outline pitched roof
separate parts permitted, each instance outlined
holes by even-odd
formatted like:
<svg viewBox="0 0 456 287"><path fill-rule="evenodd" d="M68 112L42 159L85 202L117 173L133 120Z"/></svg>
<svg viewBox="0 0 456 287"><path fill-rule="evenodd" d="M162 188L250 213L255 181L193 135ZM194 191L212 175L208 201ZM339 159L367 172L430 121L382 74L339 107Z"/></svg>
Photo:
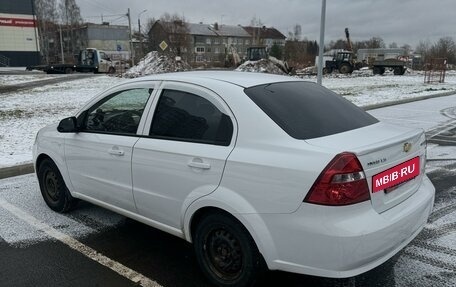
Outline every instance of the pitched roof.
<svg viewBox="0 0 456 287"><path fill-rule="evenodd" d="M212 36L216 36L216 34L211 30L209 25L208 24L186 23L186 24L189 29L189 33L193 35L201 35Z"/></svg>
<svg viewBox="0 0 456 287"><path fill-rule="evenodd" d="M228 25L210 25L212 31L213 31L218 34L216 35L223 36L227 36L246 37L250 37L250 34L240 26ZM218 29L215 29L216 26L218 26Z"/></svg>
<svg viewBox="0 0 456 287"><path fill-rule="evenodd" d="M250 34L245 31L243 27L239 26L231 25L215 25L199 23L184 23L188 29L190 34L193 35L214 36L237 37L250 37ZM166 25L162 25L166 30ZM155 22L158 23L159 21Z"/></svg>
<svg viewBox="0 0 456 287"><path fill-rule="evenodd" d="M271 28L264 27L266 26L260 27L244 26L243 29L253 36L253 35L258 36L258 32L261 38L280 39L286 39L286 36L284 35L279 31L275 28L271 27Z"/></svg>

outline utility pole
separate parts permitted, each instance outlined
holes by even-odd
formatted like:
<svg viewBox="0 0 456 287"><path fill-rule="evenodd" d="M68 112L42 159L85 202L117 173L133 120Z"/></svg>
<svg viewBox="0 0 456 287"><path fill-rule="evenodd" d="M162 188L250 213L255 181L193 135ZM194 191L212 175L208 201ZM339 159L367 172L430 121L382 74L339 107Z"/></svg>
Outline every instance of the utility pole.
<svg viewBox="0 0 456 287"><path fill-rule="evenodd" d="M61 55L61 59L63 65L65 63L64 59L64 55L63 42L62 31L61 24L59 25L60 31L60 43Z"/></svg>
<svg viewBox="0 0 456 287"><path fill-rule="evenodd" d="M130 40L130 51L132 66L136 65L135 64L134 57L133 43L132 34L131 21L130 8L128 8L127 14L129 26Z"/></svg>
<svg viewBox="0 0 456 287"><path fill-rule="evenodd" d="M142 32L141 31L141 27L140 18L143 13L147 12L147 9L144 10L138 14L138 25L139 35L140 47L141 53L140 57L143 57L144 55L143 38Z"/></svg>
<svg viewBox="0 0 456 287"><path fill-rule="evenodd" d="M320 33L319 51L318 66L317 83L322 86L322 82L323 62L324 42L325 24L326 3L326 0L322 0L321 16Z"/></svg>

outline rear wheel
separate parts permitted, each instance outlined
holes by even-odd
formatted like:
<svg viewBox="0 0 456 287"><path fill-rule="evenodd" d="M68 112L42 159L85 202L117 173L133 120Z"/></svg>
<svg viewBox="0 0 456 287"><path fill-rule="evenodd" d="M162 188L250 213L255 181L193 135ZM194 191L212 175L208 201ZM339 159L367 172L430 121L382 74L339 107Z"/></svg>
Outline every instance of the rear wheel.
<svg viewBox="0 0 456 287"><path fill-rule="evenodd" d="M117 70L113 67L110 67L108 71L109 74L114 74L116 71Z"/></svg>
<svg viewBox="0 0 456 287"><path fill-rule="evenodd" d="M203 218L194 231L194 247L197 261L205 276L214 284L218 286L251 286L265 269L265 265L262 257L257 248L255 243L248 232L239 221L227 214L221 213L214 213Z"/></svg>
<svg viewBox="0 0 456 287"><path fill-rule="evenodd" d="M44 200L49 207L53 210L62 213L67 212L74 208L77 202L70 194L59 171L57 167L53 161L49 159L44 159L39 166L37 174L39 182L40 189Z"/></svg>
<svg viewBox="0 0 456 287"><path fill-rule="evenodd" d="M403 75L404 73L403 68L401 67L395 67L394 70L394 75Z"/></svg>
<svg viewBox="0 0 456 287"><path fill-rule="evenodd" d="M68 67L67 68L66 67L64 71L65 73L66 74L72 74L74 72L72 68Z"/></svg>
<svg viewBox="0 0 456 287"><path fill-rule="evenodd" d="M352 67L348 64L344 63L346 64L342 64L339 68L339 72L343 74L353 73L352 72Z"/></svg>

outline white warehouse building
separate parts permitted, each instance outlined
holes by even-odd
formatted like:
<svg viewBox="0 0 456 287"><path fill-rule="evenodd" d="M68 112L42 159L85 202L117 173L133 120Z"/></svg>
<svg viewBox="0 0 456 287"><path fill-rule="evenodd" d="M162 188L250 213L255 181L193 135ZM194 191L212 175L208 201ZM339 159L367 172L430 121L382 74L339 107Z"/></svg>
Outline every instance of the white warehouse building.
<svg viewBox="0 0 456 287"><path fill-rule="evenodd" d="M26 66L39 64L40 58L40 54L36 16L35 17L33 0L0 0L0 66Z"/></svg>

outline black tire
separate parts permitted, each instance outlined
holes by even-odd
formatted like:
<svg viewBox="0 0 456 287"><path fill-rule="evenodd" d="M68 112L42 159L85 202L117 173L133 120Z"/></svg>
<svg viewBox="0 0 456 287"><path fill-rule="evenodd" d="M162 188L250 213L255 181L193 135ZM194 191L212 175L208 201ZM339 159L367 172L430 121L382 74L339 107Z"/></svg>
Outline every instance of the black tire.
<svg viewBox="0 0 456 287"><path fill-rule="evenodd" d="M115 74L116 70L114 67L110 67L108 71L108 74Z"/></svg>
<svg viewBox="0 0 456 287"><path fill-rule="evenodd" d="M404 73L403 68L401 67L395 67L394 70L394 75L403 75Z"/></svg>
<svg viewBox="0 0 456 287"><path fill-rule="evenodd" d="M344 63L346 64L342 64L339 68L339 72L343 74L348 74L353 72L353 71L352 67L348 64Z"/></svg>
<svg viewBox="0 0 456 287"><path fill-rule="evenodd" d="M44 159L39 166L37 174L40 188L43 198L47 205L53 210L60 213L64 213L69 211L73 209L77 203L77 200L73 198L70 194L60 173L57 167L53 161L49 159Z"/></svg>
<svg viewBox="0 0 456 287"><path fill-rule="evenodd" d="M373 73L374 75L381 74L381 68L379 67L373 67Z"/></svg>
<svg viewBox="0 0 456 287"><path fill-rule="evenodd" d="M72 74L74 71L72 68L68 67L66 69L65 67L64 73L67 74Z"/></svg>
<svg viewBox="0 0 456 287"><path fill-rule="evenodd" d="M254 241L248 232L241 223L231 216L223 213L213 213L203 218L194 230L193 243L197 261L202 271L212 284L225 287L232 286L251 286L266 269L264 261Z"/></svg>

